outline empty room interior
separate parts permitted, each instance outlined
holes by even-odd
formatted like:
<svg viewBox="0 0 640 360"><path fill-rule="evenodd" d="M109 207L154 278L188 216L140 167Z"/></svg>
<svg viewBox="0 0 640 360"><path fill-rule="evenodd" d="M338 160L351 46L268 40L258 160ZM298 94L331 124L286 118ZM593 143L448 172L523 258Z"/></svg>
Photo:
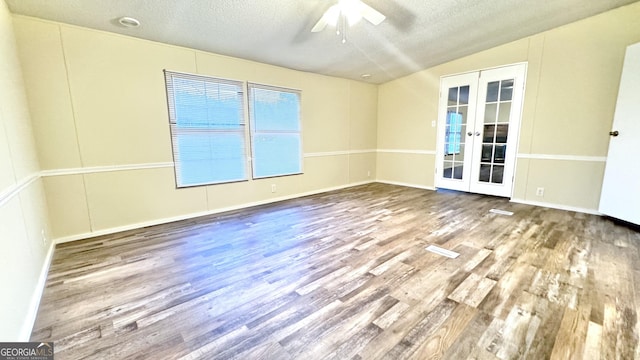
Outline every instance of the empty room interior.
<svg viewBox="0 0 640 360"><path fill-rule="evenodd" d="M478 1L374 0L190 1L0 0L0 313L0 342L51 342L56 359L640 359L640 165L640 2L629 0Z"/></svg>

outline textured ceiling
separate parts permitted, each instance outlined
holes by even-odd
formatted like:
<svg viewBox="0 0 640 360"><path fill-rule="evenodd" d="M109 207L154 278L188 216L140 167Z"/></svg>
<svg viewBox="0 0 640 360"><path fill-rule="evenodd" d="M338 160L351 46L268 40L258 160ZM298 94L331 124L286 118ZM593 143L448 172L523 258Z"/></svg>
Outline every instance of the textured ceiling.
<svg viewBox="0 0 640 360"><path fill-rule="evenodd" d="M439 64L609 10L639 0L363 0L369 5L386 15L387 19L376 27L364 20L349 29L345 45L330 27L319 33L309 32L323 12L337 0L5 0L11 11L15 13L167 43L281 66L294 69L360 80L363 73L371 74L368 82L381 83ZM118 24L117 19L123 16L135 17L143 24L138 28L126 28Z"/></svg>

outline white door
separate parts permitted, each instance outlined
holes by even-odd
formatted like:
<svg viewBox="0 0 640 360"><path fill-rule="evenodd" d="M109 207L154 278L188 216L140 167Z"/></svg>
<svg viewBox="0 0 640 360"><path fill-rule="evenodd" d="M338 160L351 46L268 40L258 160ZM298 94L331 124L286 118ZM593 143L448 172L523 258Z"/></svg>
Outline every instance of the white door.
<svg viewBox="0 0 640 360"><path fill-rule="evenodd" d="M439 107L438 139L436 177L436 187L444 188L462 191L469 191L469 179L471 174L472 148L472 142L468 144L467 139L473 141L473 138L467 136L467 132L474 132L477 94L477 87L479 72L471 73L448 77L441 80Z"/></svg>
<svg viewBox="0 0 640 360"><path fill-rule="evenodd" d="M640 157L640 43L627 47L617 100L607 159L599 209L601 213L632 223L640 225L640 167L637 162Z"/></svg>
<svg viewBox="0 0 640 360"><path fill-rule="evenodd" d="M438 142L435 187L507 197L511 196L521 113L523 99L526 64L518 64L493 69L442 78L439 107ZM468 94L467 100L462 94Z"/></svg>
<svg viewBox="0 0 640 360"><path fill-rule="evenodd" d="M511 197L513 180L522 107L526 65L517 65L482 71L479 80L478 105L473 147L473 163L470 187L470 192L506 197Z"/></svg>

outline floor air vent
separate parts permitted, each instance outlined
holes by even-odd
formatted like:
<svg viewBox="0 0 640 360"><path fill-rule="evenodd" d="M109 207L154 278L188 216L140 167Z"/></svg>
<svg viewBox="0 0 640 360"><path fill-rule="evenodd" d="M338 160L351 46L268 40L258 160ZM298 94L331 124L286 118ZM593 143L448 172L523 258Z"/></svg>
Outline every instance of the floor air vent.
<svg viewBox="0 0 640 360"><path fill-rule="evenodd" d="M457 258L460 254L440 247L433 245L429 245L426 249L426 250L434 253L439 255L451 258Z"/></svg>

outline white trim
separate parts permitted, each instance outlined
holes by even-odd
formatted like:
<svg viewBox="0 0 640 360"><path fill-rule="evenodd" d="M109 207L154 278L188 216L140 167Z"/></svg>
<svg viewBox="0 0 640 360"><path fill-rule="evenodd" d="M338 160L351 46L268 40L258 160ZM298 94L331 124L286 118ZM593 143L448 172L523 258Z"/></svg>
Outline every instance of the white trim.
<svg viewBox="0 0 640 360"><path fill-rule="evenodd" d="M402 186L427 190L429 190L436 191L435 187L407 183L401 182L382 180L376 180L376 182L385 184Z"/></svg>
<svg viewBox="0 0 640 360"><path fill-rule="evenodd" d="M160 219L105 229L79 234L72 235L55 239L55 243L58 244L100 236L150 226L215 214L261 205L313 195L336 190L373 183L378 183L408 187L435 191L436 187L401 182L381 180L374 180L354 183L295 194L253 202L206 211L173 217ZM599 215L603 215L595 210L549 203L530 201L519 199L510 199L511 202L541 207Z"/></svg>
<svg viewBox="0 0 640 360"><path fill-rule="evenodd" d="M62 169L44 170L40 172L40 176L44 177L70 175L87 174L105 172L151 169L158 168L167 168L174 167L174 162L160 162L158 163L126 164L126 165L98 166L90 167L70 168ZM316 157L333 156L348 155L370 153L375 153L376 149L367 149L363 150L338 151L328 152L304 153L304 158L311 157ZM0 200L3 198L0 194Z"/></svg>
<svg viewBox="0 0 640 360"><path fill-rule="evenodd" d="M358 154L370 153L374 153L377 151L374 149L366 149L364 150L356 150L338 151L324 152L304 153L303 157L306 158L314 157L337 156L349 155Z"/></svg>
<svg viewBox="0 0 640 360"><path fill-rule="evenodd" d="M335 156L348 155L351 153L348 151L333 151L331 152L324 152L308 153L304 153L303 157L305 158L316 157Z"/></svg>
<svg viewBox="0 0 640 360"><path fill-rule="evenodd" d="M44 263L41 269L35 291L32 295L29 306L29 311L26 317L19 335L19 340L25 342L29 341L34 327L39 307L44 291L49 270L53 258L56 241L51 241Z"/></svg>
<svg viewBox="0 0 640 360"><path fill-rule="evenodd" d="M521 199L515 199L514 198L510 199L510 203L511 202L540 207L544 207L549 208L561 210L578 212L583 213L595 215L603 215L596 210L592 209L583 208L564 205L551 203L542 202L525 200Z"/></svg>
<svg viewBox="0 0 640 360"><path fill-rule="evenodd" d="M45 170L41 171L40 175L44 177L52 176L71 175L85 174L105 172L148 169L161 168L168 168L174 166L174 162L164 162L160 163L131 164L122 165L102 166L63 169Z"/></svg>
<svg viewBox="0 0 640 360"><path fill-rule="evenodd" d="M550 160L580 161L593 162L606 162L607 157L601 156L588 156L570 155L566 155L542 154L529 154L519 153L516 158L527 159Z"/></svg>
<svg viewBox="0 0 640 360"><path fill-rule="evenodd" d="M401 149L377 149L378 154L379 153L397 153L410 154L431 155L436 155L436 150L423 150Z"/></svg>
<svg viewBox="0 0 640 360"><path fill-rule="evenodd" d="M352 150L348 152L352 155L355 154L357 154L376 153L378 151L375 149L365 149L361 150Z"/></svg>
<svg viewBox="0 0 640 360"><path fill-rule="evenodd" d="M173 217L154 220L94 231L86 233L73 235L55 239L56 244L58 244L100 236L105 235L157 225L204 216L261 205L308 196L351 187L373 183L376 181L362 181L364 182L351 183L344 185L316 190L303 193L299 193L275 198L221 208Z"/></svg>
<svg viewBox="0 0 640 360"><path fill-rule="evenodd" d="M43 170L37 175L33 175L19 185L9 189L0 195L0 206L6 198L14 196L14 192L18 192L39 176L45 177L52 176L72 175L120 171L149 169L160 168L169 168L174 166L174 162L161 162L157 163L130 164L122 165L100 166L89 167ZM303 158L319 157L338 156L371 153L396 153L407 154L430 155L437 155L435 150L390 149L389 149L366 149L362 150L355 150L307 153L303 154ZM599 162L606 162L606 157L590 156L564 155L536 154L527 154L519 153L516 158L527 159L556 160L578 161Z"/></svg>
<svg viewBox="0 0 640 360"><path fill-rule="evenodd" d="M20 182L16 184L11 186L0 194L0 206L4 205L14 197L20 193L21 191L40 178L39 174L36 173L31 175Z"/></svg>
<svg viewBox="0 0 640 360"><path fill-rule="evenodd" d="M528 65L528 61L524 61L522 62L517 62L509 64L498 65L491 67L484 68L467 71L450 74L442 75L440 77L441 79L446 77L462 75L477 72L481 72L505 67L515 65L519 65L521 64Z"/></svg>

